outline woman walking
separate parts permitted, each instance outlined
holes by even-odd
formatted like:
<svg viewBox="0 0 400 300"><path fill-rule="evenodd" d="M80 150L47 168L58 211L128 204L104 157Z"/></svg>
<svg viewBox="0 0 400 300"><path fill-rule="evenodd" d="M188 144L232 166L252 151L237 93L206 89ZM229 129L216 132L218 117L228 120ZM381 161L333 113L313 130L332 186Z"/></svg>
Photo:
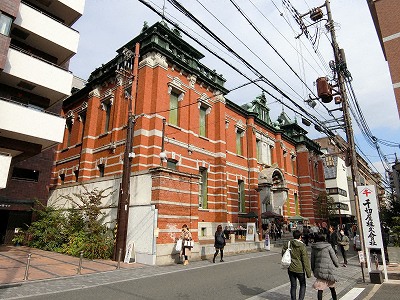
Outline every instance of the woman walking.
<svg viewBox="0 0 400 300"><path fill-rule="evenodd" d="M192 241L192 236L190 231L186 224L185 223L182 227L182 231L180 237L181 240L182 238L182 245L181 256L184 256L184 265L188 265L189 263L189 256L191 255L191 251L192 247L193 246L187 245L189 241Z"/></svg>
<svg viewBox="0 0 400 300"><path fill-rule="evenodd" d="M223 257L223 251L224 247L226 244L225 236L222 230L222 226L220 225L217 226L217 230L215 233L215 240L214 245L216 252L214 253L213 262L214 264L215 262L215 260L220 250L220 262L224 262Z"/></svg>
<svg viewBox="0 0 400 300"><path fill-rule="evenodd" d="M316 237L316 243L311 245L311 268L316 278L313 288L318 291L318 300L322 300L323 294L323 290L329 288L331 292L332 299L337 300L337 297L335 287L335 283L337 280L334 274L334 267L338 268L339 264L338 259L332 247L326 240L324 234L318 234Z"/></svg>

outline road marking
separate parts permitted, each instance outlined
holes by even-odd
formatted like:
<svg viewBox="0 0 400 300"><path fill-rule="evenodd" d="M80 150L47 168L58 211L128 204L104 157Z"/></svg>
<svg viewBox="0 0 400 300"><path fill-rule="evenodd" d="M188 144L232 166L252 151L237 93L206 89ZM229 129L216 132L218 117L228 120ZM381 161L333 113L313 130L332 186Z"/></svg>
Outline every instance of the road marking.
<svg viewBox="0 0 400 300"><path fill-rule="evenodd" d="M350 291L341 298L339 299L342 300L352 300L358 297L362 292L365 288L352 288Z"/></svg>
<svg viewBox="0 0 400 300"><path fill-rule="evenodd" d="M374 286L369 293L364 299L364 300L368 300L372 298L380 287L382 286L378 284L374 285Z"/></svg>
<svg viewBox="0 0 400 300"><path fill-rule="evenodd" d="M275 291L288 286L290 285L290 282L283 284L267 291L259 294L255 296L245 299L248 300L268 300L268 298L267 298L270 293L275 292Z"/></svg>

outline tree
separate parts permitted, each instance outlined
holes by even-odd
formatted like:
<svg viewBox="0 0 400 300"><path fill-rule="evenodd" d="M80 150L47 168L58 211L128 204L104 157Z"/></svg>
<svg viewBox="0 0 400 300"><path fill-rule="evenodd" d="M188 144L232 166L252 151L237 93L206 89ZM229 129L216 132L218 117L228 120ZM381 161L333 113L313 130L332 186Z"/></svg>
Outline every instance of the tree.
<svg viewBox="0 0 400 300"><path fill-rule="evenodd" d="M316 199L316 215L320 218L328 221L328 225L330 223L329 216L334 213L336 212L336 208L334 204L334 200L328 193L324 191L325 192L320 192L317 198Z"/></svg>
<svg viewBox="0 0 400 300"><path fill-rule="evenodd" d="M400 232L400 197L398 196L393 196L391 200L389 200L388 206L384 207L381 208L380 213L380 218L383 224L384 224L390 228L392 232L395 236L395 244L400 247L400 238L399 240Z"/></svg>

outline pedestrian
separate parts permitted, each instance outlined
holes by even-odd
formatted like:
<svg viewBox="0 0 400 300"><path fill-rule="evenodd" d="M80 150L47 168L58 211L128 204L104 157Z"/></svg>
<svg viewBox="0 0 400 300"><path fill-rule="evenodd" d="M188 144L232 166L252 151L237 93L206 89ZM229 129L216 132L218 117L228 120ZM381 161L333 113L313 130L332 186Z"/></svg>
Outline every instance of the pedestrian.
<svg viewBox="0 0 400 300"><path fill-rule="evenodd" d="M347 267L347 252L349 249L349 240L348 236L345 235L343 230L340 230L340 234L338 237L338 242L339 248L341 252L344 261L343 266L343 267Z"/></svg>
<svg viewBox="0 0 400 300"><path fill-rule="evenodd" d="M291 263L288 269L288 273L290 281L291 286L290 290L291 300L296 300L297 280L299 280L300 285L299 296L298 300L303 300L305 296L306 284L306 275L309 279L311 276L311 271L310 262L308 257L306 248L304 244L301 239L301 232L298 230L293 230L293 237L294 239L290 241L291 255ZM289 245L285 244L282 250L282 257Z"/></svg>
<svg viewBox="0 0 400 300"><path fill-rule="evenodd" d="M185 245L185 241L187 242L192 241L192 236L190 231L187 225L185 223L182 227L182 231L180 237L182 240L182 245L181 256L184 256L184 265L188 265L189 263L189 257L191 254L191 250L193 246L187 245Z"/></svg>
<svg viewBox="0 0 400 300"><path fill-rule="evenodd" d="M219 253L220 251L220 262L224 262L223 257L223 250L226 243L225 237L222 231L222 226L220 225L217 226L217 230L215 233L215 239L214 246L216 251L215 251L213 259L213 263L215 263L215 260L217 256Z"/></svg>
<svg viewBox="0 0 400 300"><path fill-rule="evenodd" d="M309 241L309 237L310 231L308 226L306 224L303 229L303 234L305 245L308 246Z"/></svg>
<svg viewBox="0 0 400 300"><path fill-rule="evenodd" d="M311 245L311 268L316 279L312 287L318 291L317 297L318 300L322 300L323 294L323 290L329 288L331 292L332 299L337 300L337 297L335 287L335 283L337 280L334 274L334 267L338 268L339 266L338 259L333 249L329 243L325 241L325 235L319 233L316 238L316 242Z"/></svg>
<svg viewBox="0 0 400 300"><path fill-rule="evenodd" d="M277 238L277 228L275 223L273 221L271 227L271 233L272 237L276 242Z"/></svg>
<svg viewBox="0 0 400 300"><path fill-rule="evenodd" d="M385 260L388 265L389 261L388 251L389 237L389 228L385 227L383 228L382 229L382 238L383 246L384 250Z"/></svg>
<svg viewBox="0 0 400 300"><path fill-rule="evenodd" d="M334 226L329 226L328 239L329 244L330 244L334 251L337 256L338 239L338 236L336 231L335 230Z"/></svg>

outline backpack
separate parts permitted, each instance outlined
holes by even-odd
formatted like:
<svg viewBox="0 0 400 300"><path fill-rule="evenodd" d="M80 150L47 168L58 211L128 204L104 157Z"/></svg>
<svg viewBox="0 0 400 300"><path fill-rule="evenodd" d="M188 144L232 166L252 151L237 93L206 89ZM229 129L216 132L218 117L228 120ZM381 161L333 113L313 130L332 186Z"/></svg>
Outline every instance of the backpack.
<svg viewBox="0 0 400 300"><path fill-rule="evenodd" d="M290 241L288 241L288 247L283 255L281 260L281 264L282 268L289 268L289 267L291 263L291 255L290 251L291 251L290 245Z"/></svg>

